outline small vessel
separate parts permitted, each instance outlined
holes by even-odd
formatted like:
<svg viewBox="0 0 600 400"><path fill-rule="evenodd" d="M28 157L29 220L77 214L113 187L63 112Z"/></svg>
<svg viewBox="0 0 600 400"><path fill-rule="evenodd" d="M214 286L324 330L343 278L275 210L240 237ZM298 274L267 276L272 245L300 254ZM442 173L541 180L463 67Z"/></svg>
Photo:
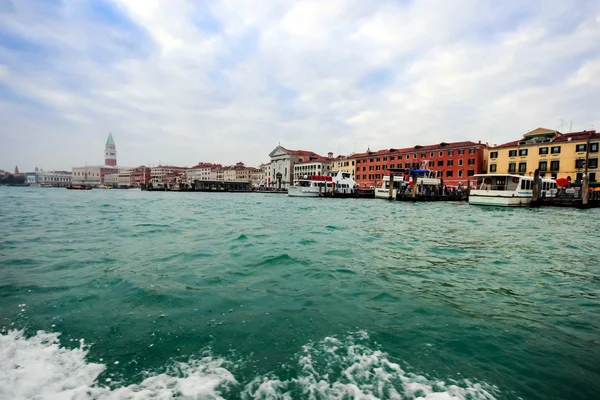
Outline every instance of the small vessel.
<svg viewBox="0 0 600 400"><path fill-rule="evenodd" d="M421 169L390 169L394 174L392 199L396 199L397 194L408 190L408 186L413 186L415 178L419 191L423 191L427 187L439 187L441 184L441 179L435 177L435 172L424 168L427 162L427 160L422 163ZM375 197L378 198L389 199L390 176L384 176L381 187L375 189Z"/></svg>
<svg viewBox="0 0 600 400"><path fill-rule="evenodd" d="M113 188L110 186L104 185L100 185L96 187L99 189L109 189Z"/></svg>
<svg viewBox="0 0 600 400"><path fill-rule="evenodd" d="M478 174L473 177L477 179L477 184L476 189L471 189L469 193L469 204L493 206L516 207L529 206L533 196L533 177L509 174ZM545 197L554 197L557 192L557 185L555 179L542 178L542 184L540 188L540 196Z"/></svg>
<svg viewBox="0 0 600 400"><path fill-rule="evenodd" d="M335 193L347 195L353 194L357 185L349 172L343 171L339 171L337 172L332 172L326 176L319 175L305 176L301 179L296 180L293 186L288 187L288 196L295 197L313 197L326 196Z"/></svg>
<svg viewBox="0 0 600 400"><path fill-rule="evenodd" d="M70 185L65 187L67 188L65 189L72 190L92 190L92 188L91 186L81 185Z"/></svg>

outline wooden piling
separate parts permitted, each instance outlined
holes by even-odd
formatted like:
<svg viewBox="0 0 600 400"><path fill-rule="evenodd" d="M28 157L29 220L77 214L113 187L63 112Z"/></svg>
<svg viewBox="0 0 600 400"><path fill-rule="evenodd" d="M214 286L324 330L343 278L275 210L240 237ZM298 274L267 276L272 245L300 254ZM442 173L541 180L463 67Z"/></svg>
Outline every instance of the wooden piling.
<svg viewBox="0 0 600 400"><path fill-rule="evenodd" d="M394 174L392 173L390 173L389 187L388 200L393 200L393 196L394 180Z"/></svg>
<svg viewBox="0 0 600 400"><path fill-rule="evenodd" d="M540 176L539 171L537 168L534 173L532 189L532 201L536 203L539 199L540 195L540 189L539 185L540 181Z"/></svg>
<svg viewBox="0 0 600 400"><path fill-rule="evenodd" d="M585 208L588 205L589 201L589 178L587 174L585 174L582 179L582 184L581 189L582 191L581 196L582 200L582 204Z"/></svg>

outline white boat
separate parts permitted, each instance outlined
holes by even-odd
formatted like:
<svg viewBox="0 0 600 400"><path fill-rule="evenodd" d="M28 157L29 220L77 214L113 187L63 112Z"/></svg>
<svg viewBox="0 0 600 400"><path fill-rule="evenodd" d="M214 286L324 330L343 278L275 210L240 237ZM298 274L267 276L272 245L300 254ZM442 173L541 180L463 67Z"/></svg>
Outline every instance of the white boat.
<svg viewBox="0 0 600 400"><path fill-rule="evenodd" d="M375 198L389 199L390 176L384 176L381 187L375 189ZM407 184L404 180L404 176L399 176L395 175L393 183L393 191L392 195L394 200L399 190Z"/></svg>
<svg viewBox="0 0 600 400"><path fill-rule="evenodd" d="M407 170L401 175L394 175L394 186L392 196L395 200L398 190L403 191L407 190L407 186L411 185L413 181L413 177L416 177L417 187L418 191L424 190L425 187L430 186L439 187L441 180L435 177L435 172L425 169L416 169L412 170ZM389 199L389 186L390 177L384 175L381 188L375 188L375 197L378 198Z"/></svg>
<svg viewBox="0 0 600 400"><path fill-rule="evenodd" d="M514 207L518 207L529 206L532 199L533 177L508 174L478 174L473 177L477 179L477 185L475 189L471 189L469 193L469 204L478 205ZM555 196L557 191L556 180L542 177L542 185L540 189L540 196L547 197Z"/></svg>
<svg viewBox="0 0 600 400"><path fill-rule="evenodd" d="M326 176L315 175L311 176L305 176L301 179L296 180L293 186L288 187L288 196L295 197L315 197L324 196L330 194L334 191L341 194L353 194L357 183L351 178L351 173L344 171L338 171L337 173L333 172Z"/></svg>

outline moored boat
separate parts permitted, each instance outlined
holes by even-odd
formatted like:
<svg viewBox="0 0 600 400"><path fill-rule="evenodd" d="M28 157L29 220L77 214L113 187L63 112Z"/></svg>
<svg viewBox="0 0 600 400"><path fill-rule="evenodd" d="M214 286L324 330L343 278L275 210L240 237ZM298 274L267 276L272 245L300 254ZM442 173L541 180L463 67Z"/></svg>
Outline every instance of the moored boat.
<svg viewBox="0 0 600 400"><path fill-rule="evenodd" d="M518 207L529 206L533 197L533 177L509 174L478 174L473 176L477 179L477 187L469 191L469 204L476 205L514 207ZM540 192L541 197L552 197L556 195L557 189L556 180L542 177L541 181Z"/></svg>
<svg viewBox="0 0 600 400"><path fill-rule="evenodd" d="M92 188L91 186L81 185L70 185L65 187L67 188L65 189L72 190L92 190Z"/></svg>
<svg viewBox="0 0 600 400"><path fill-rule="evenodd" d="M293 197L311 197L328 196L335 192L336 193L349 195L354 193L356 187L356 183L351 177L350 173L343 171L333 172L326 176L319 175L305 176L301 179L296 180L293 186L288 187L288 196Z"/></svg>

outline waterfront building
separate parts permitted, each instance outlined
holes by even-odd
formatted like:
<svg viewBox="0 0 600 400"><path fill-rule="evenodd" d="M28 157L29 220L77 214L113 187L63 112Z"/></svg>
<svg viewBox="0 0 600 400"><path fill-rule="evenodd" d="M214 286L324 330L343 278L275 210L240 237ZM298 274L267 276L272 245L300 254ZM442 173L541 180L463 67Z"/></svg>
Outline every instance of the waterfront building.
<svg viewBox="0 0 600 400"><path fill-rule="evenodd" d="M43 186L68 186L72 184L72 173L67 171L38 171L33 173L36 174L35 183L39 184Z"/></svg>
<svg viewBox="0 0 600 400"><path fill-rule="evenodd" d="M105 175L104 178L104 185L113 187L117 187L119 182L119 175L121 175L117 172L118 173L109 174Z"/></svg>
<svg viewBox="0 0 600 400"><path fill-rule="evenodd" d="M341 155L331 160L331 171L336 173L340 171L347 172L351 174L351 178L355 180L355 164L356 160L352 156L356 153L351 153L349 156Z"/></svg>
<svg viewBox="0 0 600 400"><path fill-rule="evenodd" d="M223 168L223 180L232 182L235 181L236 175L235 167L233 166L227 166Z"/></svg>
<svg viewBox="0 0 600 400"><path fill-rule="evenodd" d="M186 175L187 181L191 184L196 181L202 181L211 180L211 175L213 170L223 167L219 164L206 163L202 162L186 170Z"/></svg>
<svg viewBox="0 0 600 400"><path fill-rule="evenodd" d="M266 177L267 185L272 188L281 189L287 188L293 183L294 177L294 165L298 163L309 161L311 158L316 159L324 158L314 152L302 150L290 150L278 145L269 155L271 160L269 169L269 173Z"/></svg>
<svg viewBox="0 0 600 400"><path fill-rule="evenodd" d="M26 175L26 183L31 185L38 184L37 178L38 172L36 171L34 172L27 172Z"/></svg>
<svg viewBox="0 0 600 400"><path fill-rule="evenodd" d="M130 186L133 187L139 187L143 184L147 184L147 183L151 182L151 168L144 166L141 166L131 169L129 178Z"/></svg>
<svg viewBox="0 0 600 400"><path fill-rule="evenodd" d="M159 165L159 166L151 168L150 175L150 180L153 185L164 184L164 179L163 179L165 175L172 175L182 171L185 175L186 167L171 166L167 166Z"/></svg>
<svg viewBox="0 0 600 400"><path fill-rule="evenodd" d="M117 166L117 156L115 143L114 141L111 133L109 133L105 147L105 165L112 166L114 167Z"/></svg>
<svg viewBox="0 0 600 400"><path fill-rule="evenodd" d="M305 178L309 178L313 175L329 175L331 170L332 160L331 158L326 158L322 157L316 158L310 157L307 161L299 162L294 165L294 180Z"/></svg>
<svg viewBox="0 0 600 400"><path fill-rule="evenodd" d="M397 149L393 148L373 152L369 150L365 153L355 154L348 158L355 160L355 181L362 187L380 187L384 176L389 175L388 168L397 168L418 169L423 167L434 172L436 177L442 179L445 186L467 185L468 181L473 181L472 175L483 173L487 170L487 157L488 145L480 142L463 141L428 145L417 145L413 147Z"/></svg>
<svg viewBox="0 0 600 400"><path fill-rule="evenodd" d="M80 185L95 186L100 185L105 183L104 179L106 175L118 173L118 168L112 166L102 165L98 166L72 167L72 185Z"/></svg>
<svg viewBox="0 0 600 400"><path fill-rule="evenodd" d="M543 176L554 178L565 178L575 181L581 181L587 166L590 182L596 182L597 178L600 138L600 134L593 130L562 134L558 131L544 128L538 128L524 134L521 139L490 148L488 159L488 173L507 173L532 176L537 168Z"/></svg>
<svg viewBox="0 0 600 400"><path fill-rule="evenodd" d="M252 187L257 188L261 187L266 185L265 177L268 164L262 164L252 172L251 183L252 181Z"/></svg>
<svg viewBox="0 0 600 400"><path fill-rule="evenodd" d="M252 178L252 175L255 169L256 168L250 167L246 167L243 162L238 162L234 168L235 172L235 176L234 180L237 182L251 182Z"/></svg>

